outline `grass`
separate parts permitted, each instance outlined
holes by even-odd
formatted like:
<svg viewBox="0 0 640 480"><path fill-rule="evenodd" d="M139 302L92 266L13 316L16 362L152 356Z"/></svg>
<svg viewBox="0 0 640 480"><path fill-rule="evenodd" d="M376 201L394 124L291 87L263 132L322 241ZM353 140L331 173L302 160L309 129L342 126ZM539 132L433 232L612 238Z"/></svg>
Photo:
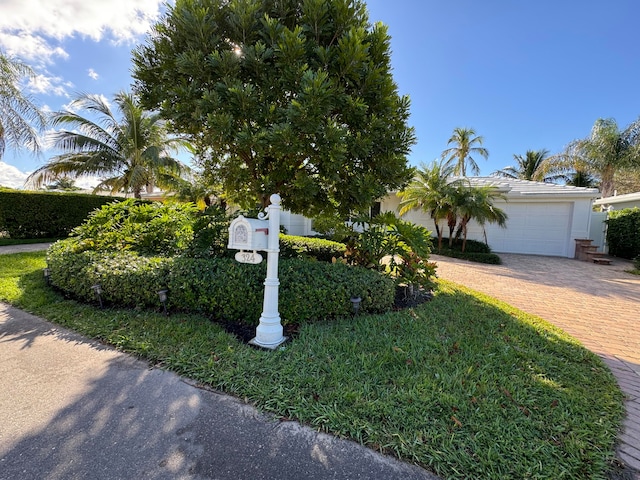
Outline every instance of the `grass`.
<svg viewBox="0 0 640 480"><path fill-rule="evenodd" d="M203 316L174 314L167 318L160 313L108 308L101 310L63 298L44 284L41 269L45 266L44 252L0 256L0 299L140 357L206 385L237 396L283 418L296 419L317 429L357 441L371 448L422 466L445 478L532 478L561 479L605 478L612 461L614 440L623 414L622 396L611 373L596 356L550 324L482 295L441 280L433 300L417 308L381 315L364 315L331 322L304 325L295 338L278 351L268 352L248 347Z"/></svg>

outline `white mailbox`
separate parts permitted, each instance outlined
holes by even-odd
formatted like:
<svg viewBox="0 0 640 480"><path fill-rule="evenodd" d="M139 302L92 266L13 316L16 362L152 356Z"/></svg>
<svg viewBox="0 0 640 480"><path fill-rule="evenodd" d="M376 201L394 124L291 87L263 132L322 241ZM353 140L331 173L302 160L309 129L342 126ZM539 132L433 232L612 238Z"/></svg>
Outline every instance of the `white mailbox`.
<svg viewBox="0 0 640 480"><path fill-rule="evenodd" d="M229 238L228 249L249 250L253 251L260 250L264 251L268 250L268 242L269 224L268 220L246 218L241 215L231 222L229 229Z"/></svg>

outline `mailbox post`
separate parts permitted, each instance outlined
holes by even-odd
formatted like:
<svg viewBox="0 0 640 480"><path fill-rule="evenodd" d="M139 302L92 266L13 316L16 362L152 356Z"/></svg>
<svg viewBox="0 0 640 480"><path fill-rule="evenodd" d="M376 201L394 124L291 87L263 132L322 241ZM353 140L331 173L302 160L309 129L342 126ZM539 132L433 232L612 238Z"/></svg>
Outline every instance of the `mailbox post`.
<svg viewBox="0 0 640 480"><path fill-rule="evenodd" d="M283 335L283 329L278 309L279 291L278 266L279 247L280 205L281 198L277 193L270 196L271 204L266 208L267 213L262 212L258 215L258 219L247 219L241 216L234 220L230 227L228 248L241 249L234 258L243 263L258 263L262 262L262 256L256 253L256 250L267 250L267 274L264 284L264 292L263 309L256 332L256 336L248 343L270 349L275 349L287 340ZM247 252L252 249L253 253Z"/></svg>

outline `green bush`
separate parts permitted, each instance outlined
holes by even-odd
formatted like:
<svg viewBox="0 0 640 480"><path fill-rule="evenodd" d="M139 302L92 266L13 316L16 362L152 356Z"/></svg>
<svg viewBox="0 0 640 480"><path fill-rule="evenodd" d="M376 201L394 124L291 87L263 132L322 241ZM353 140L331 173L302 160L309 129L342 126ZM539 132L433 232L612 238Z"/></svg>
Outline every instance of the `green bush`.
<svg viewBox="0 0 640 480"><path fill-rule="evenodd" d="M209 207L203 212L198 215L193 224L193 230L194 236L191 244L184 253L185 256L197 258L226 257L232 257L235 252L232 251L227 248L231 218L223 207L215 205Z"/></svg>
<svg viewBox="0 0 640 480"><path fill-rule="evenodd" d="M492 252L489 246L483 242L472 240L467 240L465 250L466 251L462 252L462 239L454 239L450 248L449 246L448 239L444 238L442 245L442 249L437 250L436 253L440 255L467 260L479 263L492 264L501 264L502 262L500 257Z"/></svg>
<svg viewBox="0 0 640 480"><path fill-rule="evenodd" d="M321 261L331 262L333 258L338 258L344 255L346 249L346 245L341 243L317 238L309 237L295 236L280 234L280 254L282 258L300 258L311 257Z"/></svg>
<svg viewBox="0 0 640 480"><path fill-rule="evenodd" d="M61 238L66 236L86 219L90 212L106 204L120 202L122 198L70 193L28 192L0 189L0 232L6 232L10 238Z"/></svg>
<svg viewBox="0 0 640 480"><path fill-rule="evenodd" d="M632 259L640 254L640 210L636 207L632 209L625 209L617 211L611 211L607 222L607 241L609 248L609 254L623 258Z"/></svg>
<svg viewBox="0 0 640 480"><path fill-rule="evenodd" d="M216 318L257 325L261 313L266 269L265 263L254 265L241 264L229 258L144 257L132 251L118 252L77 251L76 239L67 239L50 246L47 257L52 284L70 295L84 301L95 301L92 285L100 283L103 292L102 297L105 302L126 306L159 308L157 291L166 288L169 292L169 307L179 310L206 313ZM393 304L395 289L392 280L374 271L345 265L296 259L282 259L279 270L280 289L279 296L279 310L284 324L297 324L322 319L329 319L350 314L352 307L350 301L351 296L360 296L362 300L361 309L366 312L382 312L390 309Z"/></svg>
<svg viewBox="0 0 640 480"><path fill-rule="evenodd" d="M356 233L349 239L344 258L348 263L384 272L390 275L399 284L408 286L411 293L417 290L413 287L432 288L436 267L435 263L428 261L431 252L432 244L430 233L425 227L400 219L392 212L384 212L371 219L365 218L359 219L355 222L363 228L362 232ZM382 261L386 258L387 262Z"/></svg>
<svg viewBox="0 0 640 480"><path fill-rule="evenodd" d="M485 243L480 241L468 239L466 242L465 253L484 253L482 254L492 253L491 248ZM452 243L451 249L461 251L462 247L463 239L454 239ZM443 248L449 248L448 239L444 237L443 242Z"/></svg>
<svg viewBox="0 0 640 480"><path fill-rule="evenodd" d="M640 271L640 255L633 259L633 265L635 270Z"/></svg>
<svg viewBox="0 0 640 480"><path fill-rule="evenodd" d="M193 225L199 209L192 203L173 203L149 202L133 199L129 199L122 202L105 205L100 209L92 212L86 222L74 229L71 235L77 239L77 249L84 250L117 251L129 250L148 255L169 256L179 254L189 247L194 238Z"/></svg>
<svg viewBox="0 0 640 480"><path fill-rule="evenodd" d="M501 258L496 254L492 253L462 252L459 250L451 249L443 247L443 248L437 251L437 254L453 258L457 258L471 261L479 263L492 264L498 265L502 263Z"/></svg>

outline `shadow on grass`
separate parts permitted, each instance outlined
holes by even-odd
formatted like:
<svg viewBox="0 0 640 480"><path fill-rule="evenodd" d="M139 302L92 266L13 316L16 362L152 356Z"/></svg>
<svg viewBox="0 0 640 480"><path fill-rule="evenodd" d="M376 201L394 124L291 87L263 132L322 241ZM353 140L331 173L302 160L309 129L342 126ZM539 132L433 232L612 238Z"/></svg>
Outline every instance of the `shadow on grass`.
<svg viewBox="0 0 640 480"><path fill-rule="evenodd" d="M76 342L72 347L68 343L73 335L51 338L49 325L36 317L13 309L0 314L0 336L6 344L1 346L3 374L0 378L0 391L12 392L11 396L0 396L0 403L4 417L0 430L0 479L29 478L63 479L72 478L112 479L140 478L169 479L182 478L210 478L225 479L248 478L374 478L436 480L429 472L365 451L353 443L318 434L291 422L280 422L231 397L196 388L170 372L150 368L144 363L107 348L97 352L91 342ZM29 348L25 348L24 335L29 336Z"/></svg>
<svg viewBox="0 0 640 480"><path fill-rule="evenodd" d="M611 464L615 436L622 416L621 395L613 377L598 357L546 322L442 281L434 299L418 308L381 315L365 315L302 326L296 339L273 353L248 348L200 317L190 316L169 319L134 311L119 311L117 320L101 313L91 316L92 323L102 323L95 333L79 313L85 308L59 298L59 306L38 306L38 312L49 318L135 353L211 387L229 392L281 417L300 420L318 430L353 439L383 453L389 453L451 478L582 478L603 476ZM19 302L29 304L34 280L32 271L20 278L25 290Z"/></svg>

